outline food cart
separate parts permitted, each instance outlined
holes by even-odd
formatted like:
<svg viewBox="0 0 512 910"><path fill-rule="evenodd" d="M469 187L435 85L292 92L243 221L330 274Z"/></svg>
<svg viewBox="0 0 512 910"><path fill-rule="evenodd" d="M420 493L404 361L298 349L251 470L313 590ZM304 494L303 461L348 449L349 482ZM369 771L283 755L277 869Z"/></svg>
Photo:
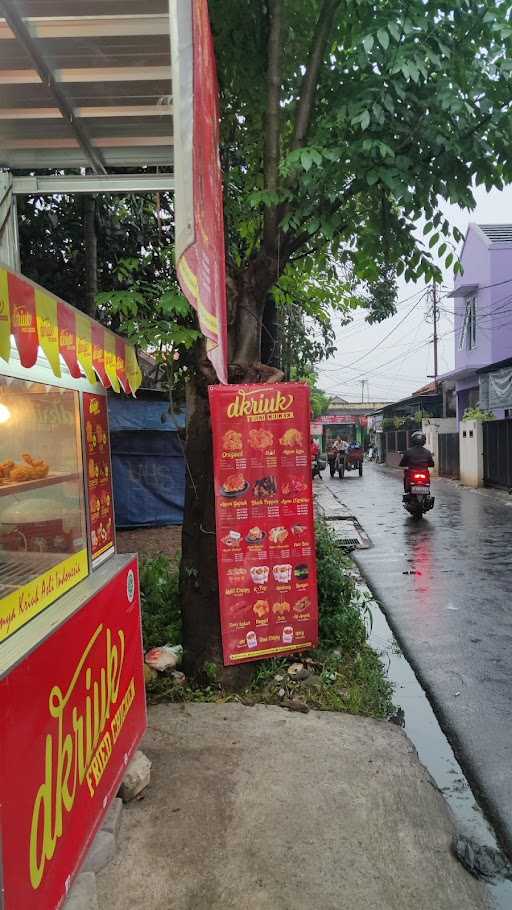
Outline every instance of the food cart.
<svg viewBox="0 0 512 910"><path fill-rule="evenodd" d="M144 731L146 722L137 559L116 554L106 389L135 393L142 380L134 349L112 333L14 271L0 266L0 743L0 906L6 910L49 910L61 906L76 871L120 783L126 766Z"/></svg>

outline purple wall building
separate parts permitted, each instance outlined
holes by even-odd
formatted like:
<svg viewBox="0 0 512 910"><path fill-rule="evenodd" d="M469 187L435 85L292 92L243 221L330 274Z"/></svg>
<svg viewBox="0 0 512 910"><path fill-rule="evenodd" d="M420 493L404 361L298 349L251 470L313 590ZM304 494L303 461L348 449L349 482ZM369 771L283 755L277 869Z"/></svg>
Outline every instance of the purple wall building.
<svg viewBox="0 0 512 910"><path fill-rule="evenodd" d="M455 369L441 377L441 380L456 380L457 414L459 422L467 407L479 406L486 409L491 408L497 418L508 416L508 409L512 410L512 224L481 225L469 223L461 257L464 273L456 278L454 291L449 296L454 298L454 329Z"/></svg>

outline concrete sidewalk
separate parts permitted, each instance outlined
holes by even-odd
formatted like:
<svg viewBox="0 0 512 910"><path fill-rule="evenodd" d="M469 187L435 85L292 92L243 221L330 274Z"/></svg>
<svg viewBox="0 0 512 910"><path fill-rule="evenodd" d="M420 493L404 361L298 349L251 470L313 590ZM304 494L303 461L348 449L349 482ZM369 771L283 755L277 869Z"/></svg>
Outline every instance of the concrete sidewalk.
<svg viewBox="0 0 512 910"><path fill-rule="evenodd" d="M403 732L387 722L324 712L291 715L279 707L195 704L158 706L150 710L150 727L143 747L153 763L152 783L144 800L128 805L123 814L120 850L114 862L98 876L100 910L299 910L481 910L486 906L481 887L450 854L454 825L442 798Z"/></svg>

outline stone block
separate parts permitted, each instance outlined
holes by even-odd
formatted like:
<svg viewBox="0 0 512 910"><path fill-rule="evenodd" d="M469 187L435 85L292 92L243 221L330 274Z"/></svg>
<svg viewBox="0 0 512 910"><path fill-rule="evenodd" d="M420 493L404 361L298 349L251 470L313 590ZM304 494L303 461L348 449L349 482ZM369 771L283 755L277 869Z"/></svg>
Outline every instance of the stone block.
<svg viewBox="0 0 512 910"><path fill-rule="evenodd" d="M122 816L123 803L120 798L116 797L112 802L104 819L101 830L108 832L113 834L116 841L117 842Z"/></svg>
<svg viewBox="0 0 512 910"><path fill-rule="evenodd" d="M76 877L62 910L99 910L97 895L96 878L94 872L82 872Z"/></svg>
<svg viewBox="0 0 512 910"><path fill-rule="evenodd" d="M96 835L88 852L82 867L84 872L97 872L104 868L114 858L116 850L116 844L114 834L103 830L99 830Z"/></svg>
<svg viewBox="0 0 512 910"><path fill-rule="evenodd" d="M119 793L119 795L124 802L129 802L135 798L148 786L150 782L151 762L143 752L138 750L128 765Z"/></svg>

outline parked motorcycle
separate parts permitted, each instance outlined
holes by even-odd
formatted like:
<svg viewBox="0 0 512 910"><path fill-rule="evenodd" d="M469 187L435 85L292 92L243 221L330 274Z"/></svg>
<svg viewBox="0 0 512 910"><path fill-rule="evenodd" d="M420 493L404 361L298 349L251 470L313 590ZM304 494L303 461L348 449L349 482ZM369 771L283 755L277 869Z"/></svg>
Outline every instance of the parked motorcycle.
<svg viewBox="0 0 512 910"><path fill-rule="evenodd" d="M430 473L428 468L418 467L407 467L404 473L404 486L406 491L403 496L403 503L404 507L411 515L414 519L421 519L425 513L433 509L435 501L435 497L431 496L430 489Z"/></svg>

